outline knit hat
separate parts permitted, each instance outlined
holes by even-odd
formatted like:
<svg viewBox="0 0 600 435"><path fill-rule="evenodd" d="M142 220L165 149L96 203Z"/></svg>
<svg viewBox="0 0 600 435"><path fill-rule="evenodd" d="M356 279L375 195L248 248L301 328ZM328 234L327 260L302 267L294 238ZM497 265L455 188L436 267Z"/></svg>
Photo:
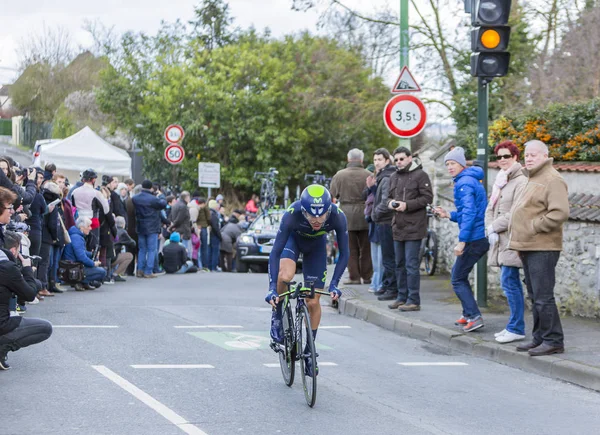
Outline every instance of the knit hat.
<svg viewBox="0 0 600 435"><path fill-rule="evenodd" d="M142 183L142 188L145 189L150 189L154 186L153 185L152 181L148 180L144 180Z"/></svg>
<svg viewBox="0 0 600 435"><path fill-rule="evenodd" d="M444 163L445 163L449 160L455 161L456 162L462 166L465 167L467 166L464 149L461 147L457 147L447 153L444 159Z"/></svg>
<svg viewBox="0 0 600 435"><path fill-rule="evenodd" d="M181 239L180 234L177 232L173 232L170 236L170 241L174 243L180 243Z"/></svg>
<svg viewBox="0 0 600 435"><path fill-rule="evenodd" d="M208 204L209 208L212 209L217 209L218 205L217 201L215 200L210 200Z"/></svg>
<svg viewBox="0 0 600 435"><path fill-rule="evenodd" d="M122 189L128 189L127 185L124 183L119 183L116 190L119 194L120 193Z"/></svg>
<svg viewBox="0 0 600 435"><path fill-rule="evenodd" d="M216 200L217 202L221 200L224 200L224 196L222 194L218 194L216 198Z"/></svg>

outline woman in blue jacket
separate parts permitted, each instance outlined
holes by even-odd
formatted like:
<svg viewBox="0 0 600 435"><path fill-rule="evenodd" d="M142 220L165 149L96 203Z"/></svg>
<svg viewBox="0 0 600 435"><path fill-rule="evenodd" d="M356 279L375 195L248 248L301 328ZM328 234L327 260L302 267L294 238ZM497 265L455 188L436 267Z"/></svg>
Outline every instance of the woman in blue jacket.
<svg viewBox="0 0 600 435"><path fill-rule="evenodd" d="M450 213L439 206L435 211L440 217L447 218L459 224L459 242L453 250L457 258L452 270L451 280L454 292L460 300L463 308L462 316L455 322L456 326L461 326L464 332L471 332L484 326L483 320L468 279L470 273L477 262L489 250L489 243L485 235L485 213L487 205L487 196L483 185L484 171L479 167L473 167L467 168L464 150L460 147L456 147L445 156L445 163L448 171L454 181L454 200L457 210Z"/></svg>

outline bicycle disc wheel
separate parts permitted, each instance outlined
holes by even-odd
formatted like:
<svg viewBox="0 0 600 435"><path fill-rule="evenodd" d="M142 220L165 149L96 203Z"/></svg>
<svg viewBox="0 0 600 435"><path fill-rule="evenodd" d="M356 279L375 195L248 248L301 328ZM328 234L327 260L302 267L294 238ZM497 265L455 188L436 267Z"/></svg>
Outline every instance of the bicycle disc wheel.
<svg viewBox="0 0 600 435"><path fill-rule="evenodd" d="M291 308L289 302L284 310L282 317L284 334L284 343L283 350L279 354L279 360L282 374L285 384L291 387L294 381L295 369L295 357L296 353L293 330L293 317Z"/></svg>
<svg viewBox="0 0 600 435"><path fill-rule="evenodd" d="M429 232L426 241L424 257L425 263L425 269L428 275L430 276L434 275L436 270L437 264L438 246L437 235L433 232Z"/></svg>
<svg viewBox="0 0 600 435"><path fill-rule="evenodd" d="M316 365L316 352L309 315L307 307L303 305L297 319L298 325L297 351L300 356L300 367L302 378L305 397L308 406L313 407L316 401L317 387L317 374L315 369ZM312 377L306 374L306 359L308 359L313 369ZM307 350L306 354L303 350Z"/></svg>

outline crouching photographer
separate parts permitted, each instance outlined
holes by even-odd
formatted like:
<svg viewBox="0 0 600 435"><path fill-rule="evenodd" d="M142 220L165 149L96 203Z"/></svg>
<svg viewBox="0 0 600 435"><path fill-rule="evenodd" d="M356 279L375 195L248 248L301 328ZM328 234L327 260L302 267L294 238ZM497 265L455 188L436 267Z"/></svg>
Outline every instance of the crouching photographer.
<svg viewBox="0 0 600 435"><path fill-rule="evenodd" d="M7 370L11 367L7 364L7 355L9 351L16 351L21 348L42 342L49 338L52 333L52 324L46 320L30 318L22 318L18 316L10 316L9 303L14 293L20 300L33 301L38 291L31 265L31 260L23 257L20 253L21 236L17 233L8 230L4 234L4 248L0 248L0 370Z"/></svg>

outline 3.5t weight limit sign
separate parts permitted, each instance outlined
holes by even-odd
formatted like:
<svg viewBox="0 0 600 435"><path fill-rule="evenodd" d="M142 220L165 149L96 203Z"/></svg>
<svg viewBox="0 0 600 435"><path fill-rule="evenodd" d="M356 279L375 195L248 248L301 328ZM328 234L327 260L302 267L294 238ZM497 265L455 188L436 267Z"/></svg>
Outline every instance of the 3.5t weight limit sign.
<svg viewBox="0 0 600 435"><path fill-rule="evenodd" d="M164 155L167 162L174 165L182 162L185 156L184 149L179 145L172 144L168 146L165 150L165 154Z"/></svg>
<svg viewBox="0 0 600 435"><path fill-rule="evenodd" d="M402 138L410 138L419 134L425 127L427 115L425 106L420 99L411 95L397 95L389 100L386 105L383 112L384 122L389 131L396 136Z"/></svg>

